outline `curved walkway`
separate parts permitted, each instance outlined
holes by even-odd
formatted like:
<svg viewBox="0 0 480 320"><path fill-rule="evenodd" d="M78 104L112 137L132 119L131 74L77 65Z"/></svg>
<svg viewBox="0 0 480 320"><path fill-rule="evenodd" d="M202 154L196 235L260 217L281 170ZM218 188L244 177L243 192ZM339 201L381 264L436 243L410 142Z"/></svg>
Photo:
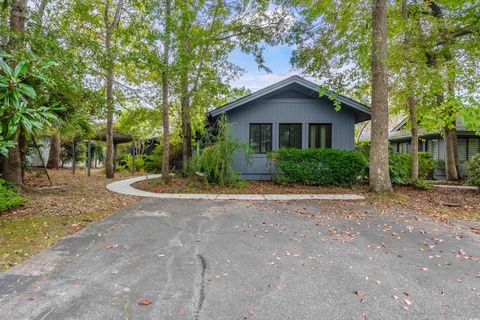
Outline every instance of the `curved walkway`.
<svg viewBox="0 0 480 320"><path fill-rule="evenodd" d="M162 176L159 174L152 174L154 175L141 176L127 179L111 183L105 187L110 191L127 195L143 197L169 199L205 200L243 200L260 201L264 200L277 201L302 200L363 200L364 196L353 194L191 194L169 193L157 193L140 190L130 186L133 184L144 180L158 178Z"/></svg>

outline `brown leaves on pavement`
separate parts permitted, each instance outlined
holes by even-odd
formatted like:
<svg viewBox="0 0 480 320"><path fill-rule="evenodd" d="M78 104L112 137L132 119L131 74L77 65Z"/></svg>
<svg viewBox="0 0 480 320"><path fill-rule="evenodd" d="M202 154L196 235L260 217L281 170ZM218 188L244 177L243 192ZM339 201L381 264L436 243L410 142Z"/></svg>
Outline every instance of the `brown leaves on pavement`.
<svg viewBox="0 0 480 320"><path fill-rule="evenodd" d="M138 304L143 306L147 306L152 304L152 301L148 299L143 299L145 300L140 300L138 303Z"/></svg>

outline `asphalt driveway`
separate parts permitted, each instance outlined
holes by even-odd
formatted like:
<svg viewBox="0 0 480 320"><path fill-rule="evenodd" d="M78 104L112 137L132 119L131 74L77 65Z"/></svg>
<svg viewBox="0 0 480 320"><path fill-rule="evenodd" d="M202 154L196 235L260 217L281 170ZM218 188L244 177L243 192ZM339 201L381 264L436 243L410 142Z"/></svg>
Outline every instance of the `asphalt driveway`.
<svg viewBox="0 0 480 320"><path fill-rule="evenodd" d="M122 210L71 237L61 241L57 246L0 275L0 319L13 319L260 319L480 319L480 236L456 227L437 223L411 212L378 212L366 203L312 202L271 203L267 202L209 201L146 199L133 206Z"/></svg>

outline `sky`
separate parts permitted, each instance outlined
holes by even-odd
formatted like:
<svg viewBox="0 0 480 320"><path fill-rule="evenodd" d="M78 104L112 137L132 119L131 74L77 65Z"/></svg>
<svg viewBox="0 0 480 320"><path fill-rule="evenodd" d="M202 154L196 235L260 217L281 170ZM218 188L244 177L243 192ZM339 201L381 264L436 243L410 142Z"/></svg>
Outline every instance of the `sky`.
<svg viewBox="0 0 480 320"><path fill-rule="evenodd" d="M286 78L295 74L300 74L298 70L293 69L290 63L290 59L293 48L285 45L281 45L277 46L267 46L264 51L265 64L271 69L272 73L268 73L259 69L252 55L243 54L240 50L233 51L230 55L230 61L244 69L245 69L245 73L238 79L231 82L232 87L245 87L249 89L253 92Z"/></svg>

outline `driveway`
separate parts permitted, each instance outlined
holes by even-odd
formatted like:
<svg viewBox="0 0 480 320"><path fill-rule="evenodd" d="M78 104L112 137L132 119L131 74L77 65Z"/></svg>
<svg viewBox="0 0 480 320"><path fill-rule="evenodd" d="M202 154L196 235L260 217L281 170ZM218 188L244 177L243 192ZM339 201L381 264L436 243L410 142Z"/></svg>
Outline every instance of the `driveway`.
<svg viewBox="0 0 480 320"><path fill-rule="evenodd" d="M146 199L89 227L75 236L63 240L53 248L0 275L0 319L206 319L480 319L480 236L456 227L436 223L425 217L411 212L379 212L365 202L292 202L288 203Z"/></svg>

